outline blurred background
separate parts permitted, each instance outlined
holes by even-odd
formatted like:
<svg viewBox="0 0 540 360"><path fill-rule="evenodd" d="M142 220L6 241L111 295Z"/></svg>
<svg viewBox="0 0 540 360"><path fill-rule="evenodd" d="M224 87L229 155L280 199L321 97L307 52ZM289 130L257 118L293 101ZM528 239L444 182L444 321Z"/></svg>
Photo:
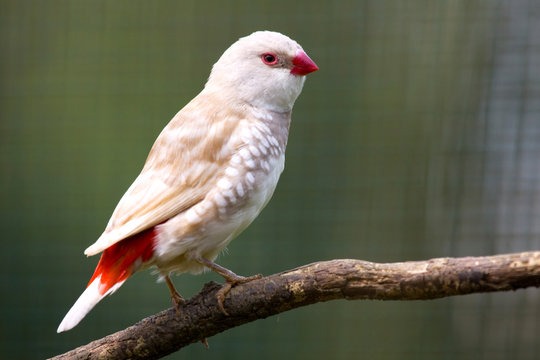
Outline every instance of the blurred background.
<svg viewBox="0 0 540 360"><path fill-rule="evenodd" d="M175 113L202 89L211 67L224 50L239 37L261 29L278 30L298 41L321 68L308 79L294 110L286 167L272 201L250 228L234 241L218 262L240 274L270 274L319 260L350 258L387 262L540 250L540 2L530 1L313 1L14 1L0 0L0 122L1 295L0 354L5 359L35 359L53 356L118 330L171 305L167 289L147 272L137 274L116 293L99 304L79 326L67 333L56 334L57 325L84 288L99 258L85 258L82 251L101 234L118 200L137 175L156 136ZM509 293L472 295L431 301L402 302L336 301L303 308L236 328L209 339L210 350L197 343L166 358L171 359L196 358L217 359L279 358L346 359L540 359L540 289L530 289ZM179 291L190 298L207 280L222 281L214 273L200 276L185 275L173 278Z"/></svg>

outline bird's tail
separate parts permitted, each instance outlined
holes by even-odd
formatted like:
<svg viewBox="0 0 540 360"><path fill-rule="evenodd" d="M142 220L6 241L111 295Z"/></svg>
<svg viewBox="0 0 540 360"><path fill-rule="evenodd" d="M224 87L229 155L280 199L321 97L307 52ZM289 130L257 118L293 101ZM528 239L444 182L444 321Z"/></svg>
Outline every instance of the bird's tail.
<svg viewBox="0 0 540 360"><path fill-rule="evenodd" d="M116 291L131 275L152 258L154 250L154 241L156 234L156 229L154 227L112 245L104 251L94 272L85 290L80 296L65 316L57 330L58 333L69 330L76 326L88 313L94 306L106 296Z"/></svg>

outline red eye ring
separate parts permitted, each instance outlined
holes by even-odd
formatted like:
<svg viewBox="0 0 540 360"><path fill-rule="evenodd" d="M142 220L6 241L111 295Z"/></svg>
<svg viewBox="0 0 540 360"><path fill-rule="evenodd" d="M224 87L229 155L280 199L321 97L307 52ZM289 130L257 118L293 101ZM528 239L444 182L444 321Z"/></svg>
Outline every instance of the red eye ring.
<svg viewBox="0 0 540 360"><path fill-rule="evenodd" d="M261 55L261 57L262 61L267 65L276 65L278 62L278 58L275 54L271 53L265 53Z"/></svg>

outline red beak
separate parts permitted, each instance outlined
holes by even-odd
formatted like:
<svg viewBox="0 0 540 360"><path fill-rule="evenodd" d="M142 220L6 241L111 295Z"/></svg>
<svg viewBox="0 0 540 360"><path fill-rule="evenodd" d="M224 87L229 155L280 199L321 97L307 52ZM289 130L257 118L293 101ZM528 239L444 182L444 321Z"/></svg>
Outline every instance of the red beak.
<svg viewBox="0 0 540 360"><path fill-rule="evenodd" d="M295 57L293 59L293 67L291 70L291 74L295 75L302 76L306 75L319 69L312 59L310 59L308 55L303 51L299 50Z"/></svg>

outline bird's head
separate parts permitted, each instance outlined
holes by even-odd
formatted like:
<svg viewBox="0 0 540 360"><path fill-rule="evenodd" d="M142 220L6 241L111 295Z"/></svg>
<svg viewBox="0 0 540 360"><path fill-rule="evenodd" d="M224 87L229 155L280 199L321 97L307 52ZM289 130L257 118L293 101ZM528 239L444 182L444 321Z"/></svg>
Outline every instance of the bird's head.
<svg viewBox="0 0 540 360"><path fill-rule="evenodd" d="M297 42L280 33L268 31L259 31L242 38L228 48L214 65L206 86L206 90L222 92L230 95L230 101L240 101L261 109L280 112L286 112L291 111L293 105L301 91L306 75L318 69L317 65L312 61Z"/></svg>

